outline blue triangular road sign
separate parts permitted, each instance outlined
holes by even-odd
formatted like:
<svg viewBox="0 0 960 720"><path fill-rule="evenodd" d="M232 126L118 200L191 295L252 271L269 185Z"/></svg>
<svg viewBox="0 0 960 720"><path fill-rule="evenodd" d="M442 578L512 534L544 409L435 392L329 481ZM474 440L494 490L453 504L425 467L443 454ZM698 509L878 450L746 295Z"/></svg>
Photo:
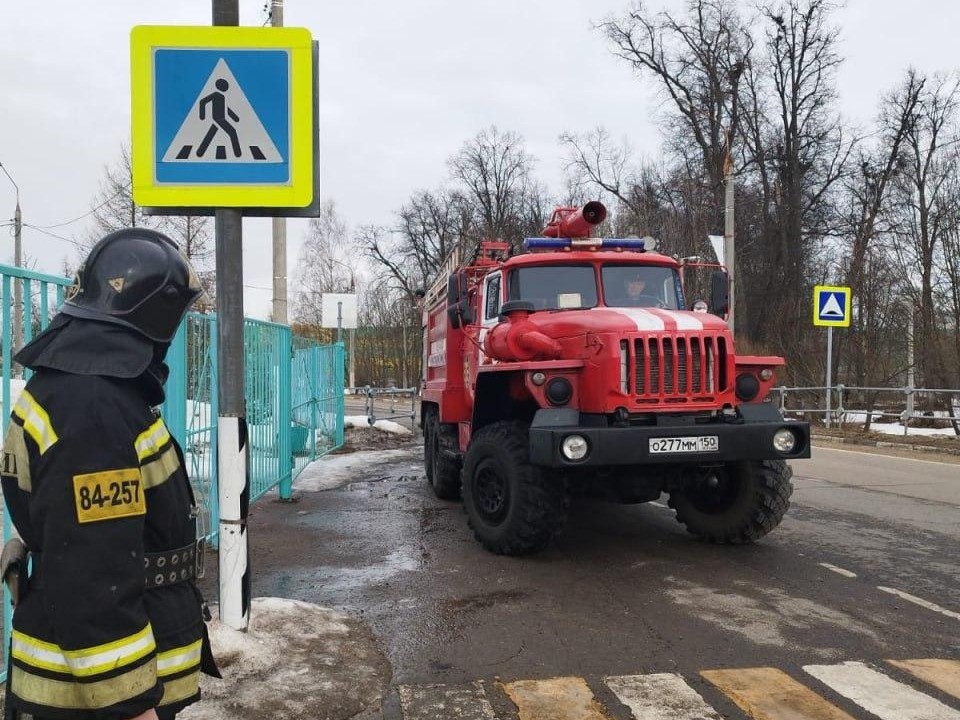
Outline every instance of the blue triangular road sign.
<svg viewBox="0 0 960 720"><path fill-rule="evenodd" d="M819 316L821 320L843 320L845 317L845 298L842 293L834 292L822 292L819 299Z"/></svg>

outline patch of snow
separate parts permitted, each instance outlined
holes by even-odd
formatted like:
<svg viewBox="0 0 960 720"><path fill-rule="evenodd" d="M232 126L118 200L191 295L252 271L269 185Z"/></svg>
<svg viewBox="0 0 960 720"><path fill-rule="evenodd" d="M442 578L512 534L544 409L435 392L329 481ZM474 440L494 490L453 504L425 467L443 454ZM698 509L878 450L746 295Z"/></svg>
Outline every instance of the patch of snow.
<svg viewBox="0 0 960 720"><path fill-rule="evenodd" d="M201 675L202 700L177 715L184 720L279 720L328 717L351 717L370 707L379 705L388 668L368 631L347 615L308 603L280 598L256 598L252 602L248 632L239 632L215 620L208 625L214 654L223 675L222 680Z"/></svg>
<svg viewBox="0 0 960 720"><path fill-rule="evenodd" d="M400 435L411 435L412 431L408 428L395 422L388 420L377 420L372 427L383 432ZM344 416L344 428L352 427L361 428L370 427L367 416L363 415L359 416Z"/></svg>
<svg viewBox="0 0 960 720"><path fill-rule="evenodd" d="M872 415L874 419L870 426L870 431L891 435L905 435L903 422L884 422L881 418L892 419L892 415L883 416L878 412L873 412ZM957 437L952 427L941 428L924 428L914 427L912 423L908 429L907 436L950 437ZM839 416L844 425L864 425L867 418L867 411L846 411ZM945 412L938 411L934 418L947 420L949 415ZM926 417L916 417L914 421L929 419Z"/></svg>
<svg viewBox="0 0 960 720"><path fill-rule="evenodd" d="M327 455L309 465L294 482L293 489L308 492L312 492L335 489L354 481L361 477L367 477L375 466L394 464L400 458L410 459L410 449L387 449L389 450L363 451L340 455Z"/></svg>
<svg viewBox="0 0 960 720"><path fill-rule="evenodd" d="M908 429L909 436L946 437L956 437L955 431L951 428L936 429L932 428L919 428L911 426ZM873 422L870 427L871 431L892 435L904 436L904 425L901 423L881 423Z"/></svg>

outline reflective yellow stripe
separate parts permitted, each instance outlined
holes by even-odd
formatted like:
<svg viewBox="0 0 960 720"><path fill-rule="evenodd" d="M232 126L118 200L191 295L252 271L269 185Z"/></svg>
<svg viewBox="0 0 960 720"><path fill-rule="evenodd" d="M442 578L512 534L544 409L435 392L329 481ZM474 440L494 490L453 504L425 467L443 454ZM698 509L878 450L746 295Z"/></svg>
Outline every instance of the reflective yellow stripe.
<svg viewBox="0 0 960 720"><path fill-rule="evenodd" d="M17 423L10 421L3 443L2 465L0 463L0 474L15 478L20 489L26 492L32 492L31 476L28 453L24 435L24 428Z"/></svg>
<svg viewBox="0 0 960 720"><path fill-rule="evenodd" d="M159 653L157 663L158 675L162 677L172 675L200 664L201 655L202 639L188 645Z"/></svg>
<svg viewBox="0 0 960 720"><path fill-rule="evenodd" d="M71 674L80 677L87 677L128 665L144 657L154 651L156 646L151 626L148 624L143 630L126 638L99 646L80 650L65 651L57 645L34 638L14 629L12 637L13 656L22 662L38 668Z"/></svg>
<svg viewBox="0 0 960 720"><path fill-rule="evenodd" d="M134 443L139 460L142 462L147 458L158 453L163 446L170 440L170 436L162 418L158 418L150 427L139 435Z"/></svg>
<svg viewBox="0 0 960 720"><path fill-rule="evenodd" d="M153 688L157 681L155 660L151 658L147 663L119 676L95 682L81 683L50 679L32 674L15 665L12 669L11 688L14 695L27 702L50 707L69 709L93 709L104 708L139 695Z"/></svg>
<svg viewBox="0 0 960 720"><path fill-rule="evenodd" d="M48 413L37 402L30 393L24 389L13 409L13 414L23 421L24 430L32 437L39 449L41 456L58 441L58 437L51 423Z"/></svg>
<svg viewBox="0 0 960 720"><path fill-rule="evenodd" d="M140 472L143 482L145 488L152 488L160 485L172 476L175 471L180 468L180 462L174 447L170 446L160 455L152 459L147 463L141 466Z"/></svg>
<svg viewBox="0 0 960 720"><path fill-rule="evenodd" d="M176 680L164 681L164 692L160 704L162 706L167 705L190 698L198 693L199 689L199 670Z"/></svg>

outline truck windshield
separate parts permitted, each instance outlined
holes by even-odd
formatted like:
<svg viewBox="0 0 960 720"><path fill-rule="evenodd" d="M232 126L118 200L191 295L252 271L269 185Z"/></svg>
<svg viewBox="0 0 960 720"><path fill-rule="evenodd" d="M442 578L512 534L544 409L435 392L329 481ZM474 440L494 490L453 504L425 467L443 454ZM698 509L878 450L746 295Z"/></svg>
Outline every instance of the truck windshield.
<svg viewBox="0 0 960 720"><path fill-rule="evenodd" d="M508 296L510 300L522 300L532 303L536 310L545 310L588 308L596 306L598 296L594 268L590 265L551 265L549 266L523 267L515 269L509 274Z"/></svg>
<svg viewBox="0 0 960 720"><path fill-rule="evenodd" d="M601 271L605 305L612 307L656 307L670 309L683 309L679 276L674 269L666 267L630 265L604 265Z"/></svg>

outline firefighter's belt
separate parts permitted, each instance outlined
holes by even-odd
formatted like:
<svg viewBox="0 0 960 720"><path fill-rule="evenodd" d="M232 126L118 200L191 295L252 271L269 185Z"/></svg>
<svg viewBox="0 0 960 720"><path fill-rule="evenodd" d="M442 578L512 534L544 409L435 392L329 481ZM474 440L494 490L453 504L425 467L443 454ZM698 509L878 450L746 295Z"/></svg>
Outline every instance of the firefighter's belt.
<svg viewBox="0 0 960 720"><path fill-rule="evenodd" d="M188 581L203 576L203 566L205 542L202 538L196 542L178 549L155 553L145 553L144 560L145 588L151 589ZM30 587L34 589L42 589L43 585L40 571L41 561L41 553L31 552L32 564L30 579Z"/></svg>

